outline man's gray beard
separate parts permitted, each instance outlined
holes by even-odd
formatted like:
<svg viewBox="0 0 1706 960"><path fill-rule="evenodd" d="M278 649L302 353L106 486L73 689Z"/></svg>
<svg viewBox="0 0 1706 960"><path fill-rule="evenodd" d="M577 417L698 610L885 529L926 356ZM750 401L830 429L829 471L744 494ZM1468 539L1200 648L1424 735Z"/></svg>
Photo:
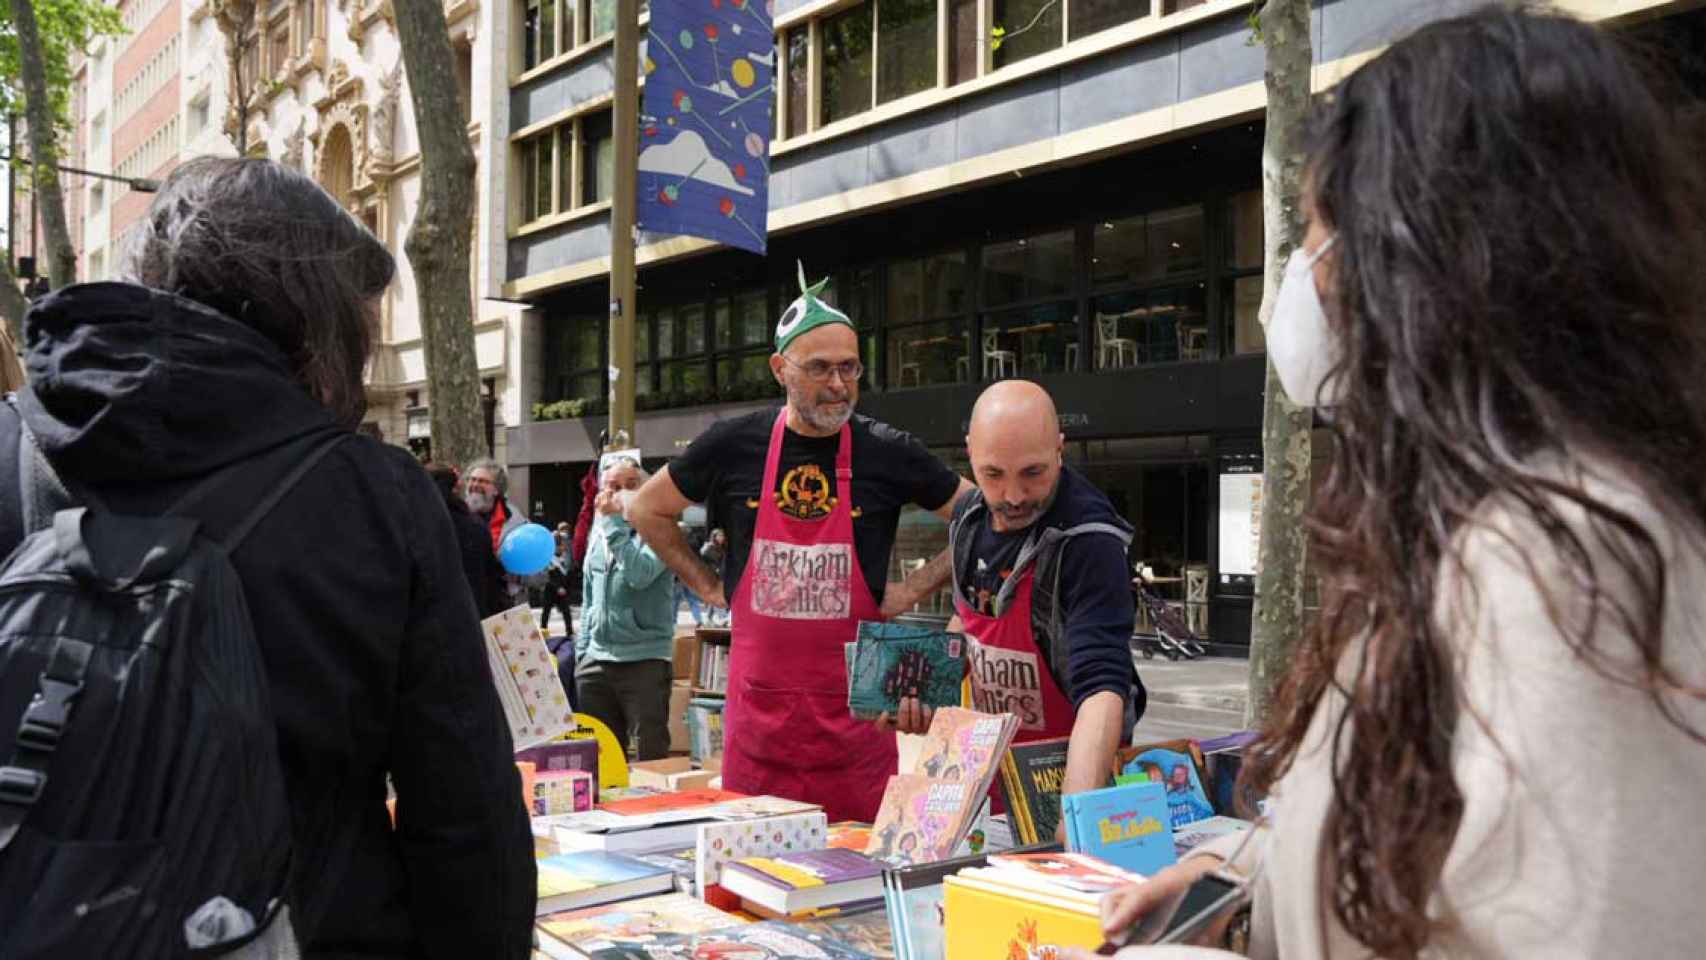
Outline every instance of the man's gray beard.
<svg viewBox="0 0 1706 960"><path fill-rule="evenodd" d="M811 402L811 394L789 388L789 403L807 424L815 430L826 433L837 431L850 420L854 407L849 396L845 412L840 415L828 415L822 412L822 408Z"/></svg>
<svg viewBox="0 0 1706 960"><path fill-rule="evenodd" d="M464 498L471 511L480 514L490 514L495 504L495 498L490 494L470 492Z"/></svg>

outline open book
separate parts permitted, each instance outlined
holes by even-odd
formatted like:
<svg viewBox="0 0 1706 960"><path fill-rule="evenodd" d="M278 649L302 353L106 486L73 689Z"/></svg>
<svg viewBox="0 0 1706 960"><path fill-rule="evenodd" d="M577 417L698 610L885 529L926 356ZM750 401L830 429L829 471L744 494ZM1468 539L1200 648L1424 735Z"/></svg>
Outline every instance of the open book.
<svg viewBox="0 0 1706 960"><path fill-rule="evenodd" d="M482 628L494 681L516 749L521 750L549 741L576 727L573 712L559 677L557 662L548 649L530 608L524 604L482 620Z"/></svg>

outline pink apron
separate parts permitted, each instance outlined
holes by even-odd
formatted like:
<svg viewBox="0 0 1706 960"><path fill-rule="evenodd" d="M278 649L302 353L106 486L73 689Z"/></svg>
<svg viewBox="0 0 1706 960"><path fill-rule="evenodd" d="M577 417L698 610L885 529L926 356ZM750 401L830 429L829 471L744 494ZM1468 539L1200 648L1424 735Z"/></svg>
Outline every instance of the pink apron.
<svg viewBox="0 0 1706 960"><path fill-rule="evenodd" d="M895 738L848 714L844 644L854 641L859 620L880 621L880 610L865 582L854 545L851 505L851 426L842 426L835 466L838 497L828 517L814 521L791 519L778 509L773 499L786 425L786 407L777 416L768 448L751 551L732 601L732 643L729 684L724 717L725 749L723 780L726 790L775 795L822 805L831 820L874 820L884 788L897 766Z"/></svg>

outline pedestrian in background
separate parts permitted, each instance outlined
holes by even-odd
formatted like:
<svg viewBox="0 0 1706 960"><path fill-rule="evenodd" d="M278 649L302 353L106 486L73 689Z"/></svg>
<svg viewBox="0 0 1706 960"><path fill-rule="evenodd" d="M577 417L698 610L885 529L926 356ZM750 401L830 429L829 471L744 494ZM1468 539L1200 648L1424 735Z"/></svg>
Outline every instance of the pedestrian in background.
<svg viewBox="0 0 1706 960"><path fill-rule="evenodd" d="M506 587L502 569L490 545L489 536L484 524L474 516L457 491L458 479L455 469L446 464L430 463L424 467L443 497L456 535L461 563L480 617L484 618L505 610Z"/></svg>
<svg viewBox="0 0 1706 960"><path fill-rule="evenodd" d="M505 536L528 522L527 517L507 500L508 478L506 469L494 460L483 457L468 465L464 473L464 499L476 518L484 524L489 534L491 551L497 556ZM503 609L527 602L529 581L542 583L543 577L524 578L504 571Z"/></svg>
<svg viewBox="0 0 1706 960"><path fill-rule="evenodd" d="M1270 360L1293 401L1330 407L1334 456L1312 503L1310 555L1320 577L1321 606L1243 771L1248 785L1270 793L1273 822L1247 844L1219 842L1105 903L1105 925L1116 934L1159 899L1219 865L1256 880L1249 950L1254 957L1697 957L1706 927L1697 899L1706 840L1693 799L1706 794L1706 492L1698 477L1706 448L1706 169L1677 97L1666 98L1621 39L1562 15L1498 7L1431 25L1396 43L1325 95L1304 178L1308 231L1288 266L1266 335Z"/></svg>
<svg viewBox="0 0 1706 960"><path fill-rule="evenodd" d="M724 560L726 547L726 535L723 529L719 527L712 530L703 546L699 550L700 559L713 571L721 571ZM709 604L707 614L708 621L715 627L721 619L721 625L725 626L729 623L728 608Z"/></svg>
<svg viewBox="0 0 1706 960"><path fill-rule="evenodd" d="M576 641L575 677L580 709L606 724L623 744L635 741L635 759L648 760L666 757L669 746L668 713L673 672L672 663L675 617L673 595L675 579L665 564L622 517L626 499L646 480L646 473L634 460L622 458L605 467L594 507L598 518L593 526L584 567L582 627Z"/></svg>

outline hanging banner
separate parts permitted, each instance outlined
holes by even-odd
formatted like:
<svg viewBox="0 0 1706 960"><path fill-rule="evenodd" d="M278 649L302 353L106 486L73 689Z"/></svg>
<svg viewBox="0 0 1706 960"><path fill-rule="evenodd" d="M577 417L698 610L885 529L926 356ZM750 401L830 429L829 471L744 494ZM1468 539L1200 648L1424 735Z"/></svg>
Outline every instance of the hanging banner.
<svg viewBox="0 0 1706 960"><path fill-rule="evenodd" d="M776 54L770 0L653 0L644 53L645 79L638 164L636 219L641 230L696 236L763 254L767 243L769 144L774 128Z"/></svg>

